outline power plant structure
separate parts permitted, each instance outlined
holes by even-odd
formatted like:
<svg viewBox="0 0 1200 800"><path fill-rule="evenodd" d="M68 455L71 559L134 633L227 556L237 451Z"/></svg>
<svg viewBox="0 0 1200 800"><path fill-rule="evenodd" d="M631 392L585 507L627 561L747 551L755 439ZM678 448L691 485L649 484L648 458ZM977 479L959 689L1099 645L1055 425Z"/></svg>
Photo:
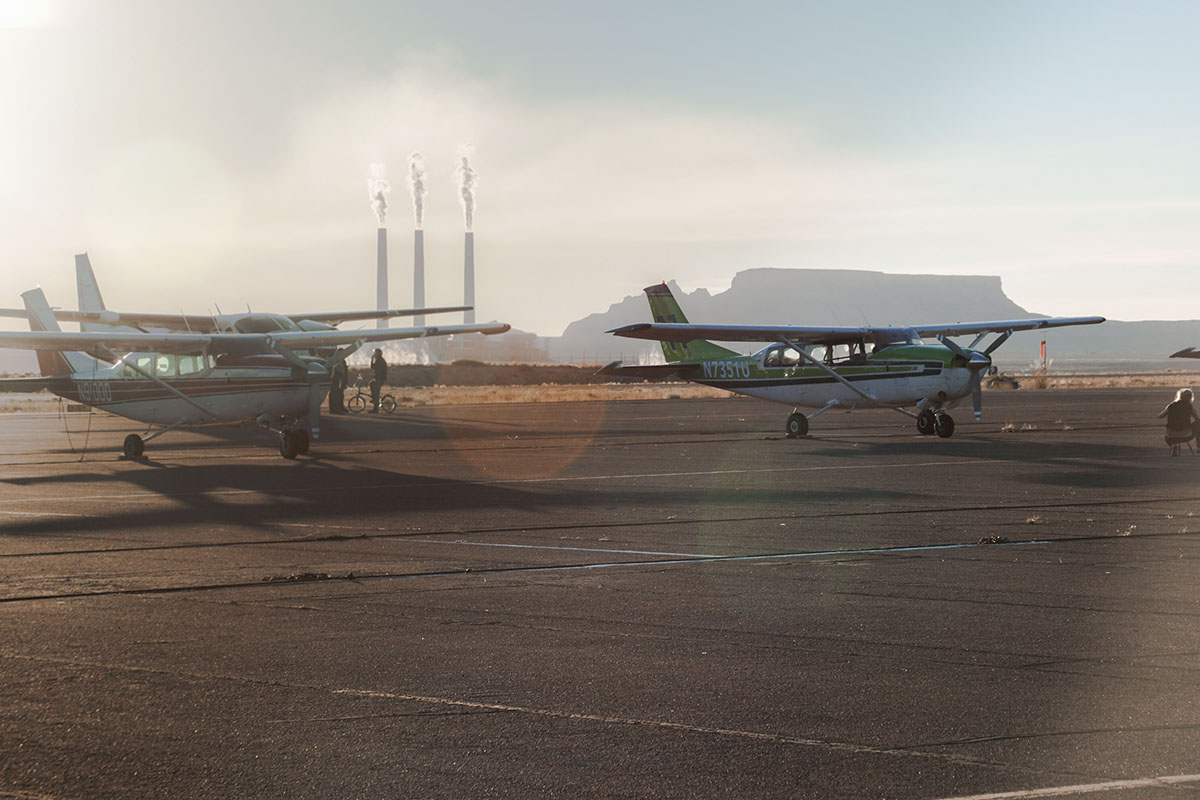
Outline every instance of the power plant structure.
<svg viewBox="0 0 1200 800"><path fill-rule="evenodd" d="M463 305L471 308L463 313L463 324L476 324L475 261L473 223L477 175L470 165L468 147L459 152L459 165L455 171L465 227L463 269ZM424 163L419 152L410 155L408 182L413 202L414 217L412 307L419 309L426 306L424 227L424 196L426 192L426 175ZM386 195L392 190L385 179L383 164L372 164L368 187L372 206L378 218L377 243L377 310L390 309L388 294L389 290L386 214L388 204ZM477 335L462 335L431 341L417 342L416 357L420 360L451 353L461 353L462 357L483 356L490 350L500 351L503 347L499 341L485 343L485 337ZM413 315L410 325L421 328L428 324L425 314ZM377 320L378 328L388 328L388 320ZM513 336L508 341L517 341Z"/></svg>
<svg viewBox="0 0 1200 800"><path fill-rule="evenodd" d="M413 304L414 308L425 308L425 289L423 231L420 227L414 230ZM413 325L420 327L426 324L424 314L414 316Z"/></svg>
<svg viewBox="0 0 1200 800"><path fill-rule="evenodd" d="M387 227L379 227L377 235L377 310L383 311L388 309L388 277L387 254ZM377 328L388 328L388 322L387 318L382 318L377 321Z"/></svg>
<svg viewBox="0 0 1200 800"><path fill-rule="evenodd" d="M464 324L471 324L475 323L475 287L474 246L473 231L466 231L464 245L464 300L463 305L472 307L464 313Z"/></svg>

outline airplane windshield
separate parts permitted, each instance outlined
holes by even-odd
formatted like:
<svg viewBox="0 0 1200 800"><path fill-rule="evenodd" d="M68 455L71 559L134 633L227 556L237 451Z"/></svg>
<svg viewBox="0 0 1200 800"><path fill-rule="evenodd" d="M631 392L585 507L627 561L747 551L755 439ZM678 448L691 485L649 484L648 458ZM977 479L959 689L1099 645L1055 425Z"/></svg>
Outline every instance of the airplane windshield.
<svg viewBox="0 0 1200 800"><path fill-rule="evenodd" d="M283 331L297 331L301 329L289 318L276 315L263 315L246 316L235 321L232 326L237 332L250 334L271 333Z"/></svg>
<svg viewBox="0 0 1200 800"><path fill-rule="evenodd" d="M789 367L796 366L800 360L800 356L794 348L786 345L777 345L768 349L765 354L763 363L766 368Z"/></svg>
<svg viewBox="0 0 1200 800"><path fill-rule="evenodd" d="M873 351L877 352L887 347L898 345L919 345L924 343L915 328L881 328L872 330L871 337L875 344Z"/></svg>

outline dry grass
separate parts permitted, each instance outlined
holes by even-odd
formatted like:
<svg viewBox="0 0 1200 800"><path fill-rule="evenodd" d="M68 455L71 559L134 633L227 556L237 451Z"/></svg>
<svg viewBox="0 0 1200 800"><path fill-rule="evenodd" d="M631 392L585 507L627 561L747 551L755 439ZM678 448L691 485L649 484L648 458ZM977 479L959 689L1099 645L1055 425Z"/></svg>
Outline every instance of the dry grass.
<svg viewBox="0 0 1200 800"><path fill-rule="evenodd" d="M1178 372L1168 371L1149 373L1078 373L1014 374L1010 376L1018 382L1021 389L1071 389L1145 387L1174 387L1194 385L1200 382L1200 372Z"/></svg>
<svg viewBox="0 0 1200 800"><path fill-rule="evenodd" d="M729 392L695 384L623 384L608 384L516 386L470 386L466 387L444 386L399 389L392 392L399 406L452 405L495 403L536 403L701 398L730 397Z"/></svg>

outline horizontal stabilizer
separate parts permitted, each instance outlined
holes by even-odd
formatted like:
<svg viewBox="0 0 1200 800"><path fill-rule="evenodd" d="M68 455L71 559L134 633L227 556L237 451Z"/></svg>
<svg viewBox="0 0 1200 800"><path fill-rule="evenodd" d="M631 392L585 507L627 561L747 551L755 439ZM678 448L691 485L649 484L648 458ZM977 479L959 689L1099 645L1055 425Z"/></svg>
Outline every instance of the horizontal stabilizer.
<svg viewBox="0 0 1200 800"><path fill-rule="evenodd" d="M9 393L17 393L38 392L48 388L50 384L54 382L54 379L45 377L26 377L24 378L0 378L0 392Z"/></svg>
<svg viewBox="0 0 1200 800"><path fill-rule="evenodd" d="M695 365L683 364L645 365L635 365L623 366L621 361L614 361L602 367L596 374L622 378L636 378L648 380L658 380L685 379L685 373L693 371Z"/></svg>

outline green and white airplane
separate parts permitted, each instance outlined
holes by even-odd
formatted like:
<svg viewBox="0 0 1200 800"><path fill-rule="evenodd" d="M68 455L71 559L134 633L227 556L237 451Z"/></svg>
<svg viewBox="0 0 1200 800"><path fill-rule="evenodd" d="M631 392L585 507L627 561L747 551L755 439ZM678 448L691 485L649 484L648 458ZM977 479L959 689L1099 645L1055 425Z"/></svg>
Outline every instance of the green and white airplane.
<svg viewBox="0 0 1200 800"><path fill-rule="evenodd" d="M807 435L809 420L832 408L889 407L916 419L918 432L946 438L954 433L954 420L946 411L971 394L977 421L981 416L981 376L992 368L991 354L1016 331L1102 323L1105 317L1052 318L896 327L808 327L784 325L691 325L665 283L645 288L654 322L634 324L607 331L618 336L661 341L666 365L624 366L618 361L602 367L602 374L662 379L670 376L796 407L785 423L788 437ZM771 345L753 355L743 355L707 340L729 342L767 342ZM960 346L950 336L976 336L967 347ZM990 332L999 335L981 350L975 349ZM806 417L799 408L818 409ZM923 337L935 338L937 343L923 341Z"/></svg>

